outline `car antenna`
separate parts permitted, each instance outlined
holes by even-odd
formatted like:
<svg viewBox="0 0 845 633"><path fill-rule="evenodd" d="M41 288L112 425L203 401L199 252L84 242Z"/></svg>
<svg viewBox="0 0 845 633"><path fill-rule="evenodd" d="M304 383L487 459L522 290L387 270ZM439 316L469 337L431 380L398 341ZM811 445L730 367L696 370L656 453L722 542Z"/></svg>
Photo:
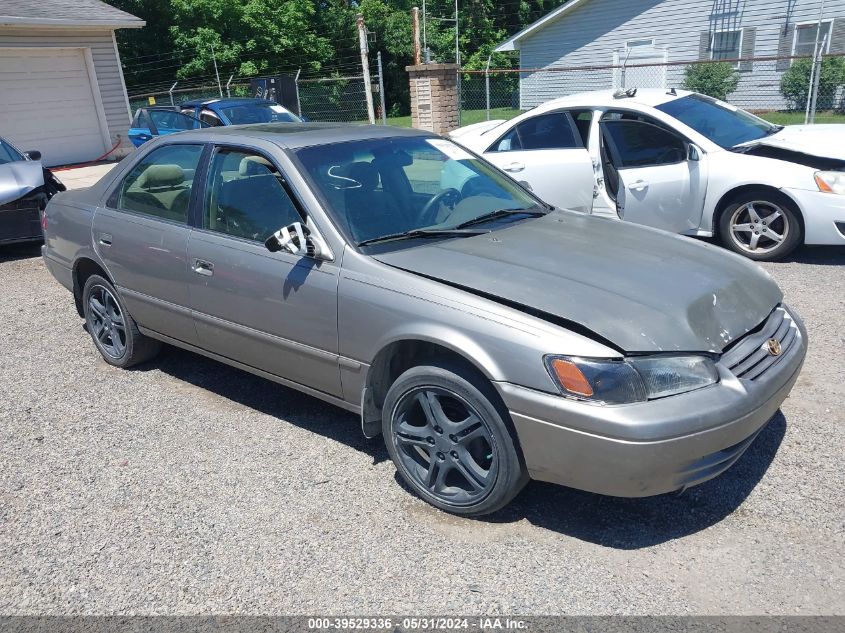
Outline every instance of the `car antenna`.
<svg viewBox="0 0 845 633"><path fill-rule="evenodd" d="M668 94L672 96L677 96L677 92L675 88L673 87L667 91L667 95Z"/></svg>

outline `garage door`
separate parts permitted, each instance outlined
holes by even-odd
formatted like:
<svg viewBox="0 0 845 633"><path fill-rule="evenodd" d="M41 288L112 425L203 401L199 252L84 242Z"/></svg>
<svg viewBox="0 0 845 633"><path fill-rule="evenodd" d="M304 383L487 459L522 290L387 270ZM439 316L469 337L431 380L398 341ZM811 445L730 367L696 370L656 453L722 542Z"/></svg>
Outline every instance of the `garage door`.
<svg viewBox="0 0 845 633"><path fill-rule="evenodd" d="M49 49L9 48L0 50L0 134L23 150L38 150L42 152L45 165L56 165L88 161L98 157L107 150L84 53L82 49Z"/></svg>

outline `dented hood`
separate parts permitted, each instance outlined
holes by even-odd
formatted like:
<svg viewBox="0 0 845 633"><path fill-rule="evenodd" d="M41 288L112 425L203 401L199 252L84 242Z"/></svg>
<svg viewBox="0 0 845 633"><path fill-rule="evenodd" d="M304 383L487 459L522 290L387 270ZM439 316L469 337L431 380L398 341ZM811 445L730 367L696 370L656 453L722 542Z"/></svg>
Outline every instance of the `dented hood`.
<svg viewBox="0 0 845 633"><path fill-rule="evenodd" d="M775 134L756 141L747 142L744 146L763 146L779 148L819 157L845 160L845 126L833 124L824 124L822 125L794 125L786 126Z"/></svg>
<svg viewBox="0 0 845 633"><path fill-rule="evenodd" d="M452 284L465 289L577 323L628 352L682 351L719 353L729 343L760 324L782 299L782 293L767 273L757 266L720 248L645 227L558 210L540 219L520 221L508 227L478 236L445 240L373 256L383 263Z"/></svg>
<svg viewBox="0 0 845 633"><path fill-rule="evenodd" d="M0 205L12 202L24 196L28 193L44 184L42 163L35 161L17 161L0 165Z"/></svg>

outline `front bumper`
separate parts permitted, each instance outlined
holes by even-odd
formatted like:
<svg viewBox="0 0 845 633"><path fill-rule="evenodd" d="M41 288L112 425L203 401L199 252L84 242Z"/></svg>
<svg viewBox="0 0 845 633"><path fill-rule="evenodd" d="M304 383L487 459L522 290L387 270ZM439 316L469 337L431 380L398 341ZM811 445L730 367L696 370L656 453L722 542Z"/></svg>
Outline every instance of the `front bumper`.
<svg viewBox="0 0 845 633"><path fill-rule="evenodd" d="M796 201L801 209L804 222L804 243L810 245L845 245L845 195L841 195L814 191L791 189L785 189L786 193Z"/></svg>
<svg viewBox="0 0 845 633"><path fill-rule="evenodd" d="M495 383L511 414L530 475L533 479L551 482L602 494L625 497L642 497L679 490L711 479L730 467L743 453L785 400L798 377L806 352L806 331L799 318L792 316L794 338L786 351L754 379L737 378L722 361L718 363L720 383L685 394L638 404L611 406L589 404L503 382ZM764 329L745 338L750 349L759 349L772 334Z"/></svg>

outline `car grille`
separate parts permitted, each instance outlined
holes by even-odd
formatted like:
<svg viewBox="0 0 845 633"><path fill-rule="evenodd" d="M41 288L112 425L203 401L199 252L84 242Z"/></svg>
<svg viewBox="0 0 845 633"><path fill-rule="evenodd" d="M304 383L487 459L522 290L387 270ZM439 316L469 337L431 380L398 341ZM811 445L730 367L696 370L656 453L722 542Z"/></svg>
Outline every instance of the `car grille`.
<svg viewBox="0 0 845 633"><path fill-rule="evenodd" d="M722 362L733 374L739 378L752 381L760 377L771 367L787 354L789 350L798 339L798 327L787 311L782 307L777 307L760 329L739 340L739 342L723 355ZM779 355L773 355L769 350L769 340L774 340L779 343L781 351Z"/></svg>

